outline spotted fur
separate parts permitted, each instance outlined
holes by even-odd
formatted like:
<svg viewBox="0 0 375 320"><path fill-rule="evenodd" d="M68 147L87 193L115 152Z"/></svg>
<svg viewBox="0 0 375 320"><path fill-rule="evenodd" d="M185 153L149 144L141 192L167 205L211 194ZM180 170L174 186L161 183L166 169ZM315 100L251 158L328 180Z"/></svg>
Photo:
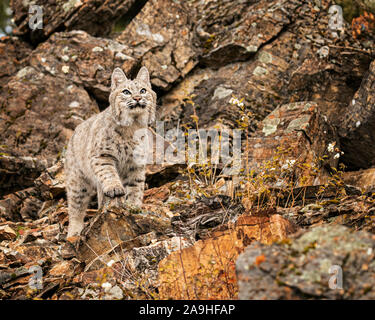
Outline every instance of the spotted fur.
<svg viewBox="0 0 375 320"><path fill-rule="evenodd" d="M69 220L68 237L79 235L83 228L85 212L92 196L97 194L99 210L103 205L103 195L111 198L125 196L127 201L133 205L138 206L142 204L145 176L145 166L133 159L133 152L136 145L134 134L138 129L146 128L155 118L156 95L151 86L148 70L143 66L134 80L129 80L121 69L117 68L113 71L111 82L111 92L109 98L110 106L102 112L91 117L76 127L75 131L68 144L65 162L66 188L68 201Z"/></svg>

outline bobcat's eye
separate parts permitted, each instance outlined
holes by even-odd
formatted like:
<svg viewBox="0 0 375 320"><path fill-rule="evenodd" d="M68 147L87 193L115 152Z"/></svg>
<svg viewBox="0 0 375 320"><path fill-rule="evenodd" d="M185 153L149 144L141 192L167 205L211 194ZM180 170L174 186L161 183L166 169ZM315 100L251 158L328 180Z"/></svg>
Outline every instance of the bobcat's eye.
<svg viewBox="0 0 375 320"><path fill-rule="evenodd" d="M121 92L125 94L125 95L129 95L132 93L128 90L126 89Z"/></svg>
<svg viewBox="0 0 375 320"><path fill-rule="evenodd" d="M142 94L146 93L146 89L144 88L143 87L140 91L140 94Z"/></svg>

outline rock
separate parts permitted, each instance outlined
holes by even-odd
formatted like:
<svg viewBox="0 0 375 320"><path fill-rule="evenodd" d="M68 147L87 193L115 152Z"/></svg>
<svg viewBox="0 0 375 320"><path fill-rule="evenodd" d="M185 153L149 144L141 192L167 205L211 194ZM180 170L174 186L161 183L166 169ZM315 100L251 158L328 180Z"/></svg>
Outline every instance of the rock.
<svg viewBox="0 0 375 320"><path fill-rule="evenodd" d="M362 191L369 192L375 189L375 171L374 167L369 169L354 171L344 172L343 177L343 179L346 184L355 186L361 189Z"/></svg>
<svg viewBox="0 0 375 320"><path fill-rule="evenodd" d="M373 298L374 187L372 181L372 152L365 152L372 144L371 111L374 62L370 65L375 53L371 29L355 38L347 21L340 28L340 37L334 37L329 23L331 0L312 1L290 0L254 1L202 0L122 1L72 0L67 2L12 0L17 37L4 37L0 45L0 195L0 299L172 299L301 298ZM158 119L164 120L165 129L193 127L197 114L200 128L246 128L241 137L249 139L243 150L255 172L251 181L231 178L221 172L216 182L204 189L194 188L185 174L186 164L158 163L147 166L146 190L142 207L136 208L124 202L123 198L107 199L103 209L98 213L95 196L86 212L83 236L66 239L68 217L63 167L65 145L77 124L107 107L111 73L115 67L120 67L132 78L142 64L150 68L153 87L159 92ZM44 5L44 28L33 30L28 26L28 9L31 4ZM344 290L327 289L333 284L328 265L342 266L344 273ZM43 279L43 290L29 290L30 268L39 266ZM339 160L351 169L366 168L361 171L335 172ZM251 253L237 260L237 279L235 261L248 245ZM258 194L265 195L264 201L253 201ZM266 170L259 170L263 161L269 161ZM172 144L164 140L164 151ZM306 229L288 239L299 228ZM248 186L248 197L242 192ZM258 189L257 181L265 182ZM285 152L276 149L285 146Z"/></svg>
<svg viewBox="0 0 375 320"><path fill-rule="evenodd" d="M96 38L83 31L73 31L69 32L62 32L53 34L49 39L41 44L33 51L28 60L30 65L36 69L41 71L45 74L51 74L56 77L71 81L76 85L84 88L98 100L102 109L108 107L108 99L110 91L110 77L115 67L121 67L127 75L133 76L138 66L138 61L131 56L132 52L129 50L128 46L109 39L100 38ZM83 106L82 101L78 99L70 101L69 106L71 110L80 110Z"/></svg>
<svg viewBox="0 0 375 320"><path fill-rule="evenodd" d="M146 270L149 275L151 270L157 271L158 265L160 261L176 250L180 250L187 247L191 245L187 239L180 237L173 237L168 239L160 241L151 241L154 242L147 246L133 248L125 254L128 260L130 269L139 272L145 272ZM154 277L154 281L157 279Z"/></svg>
<svg viewBox="0 0 375 320"><path fill-rule="evenodd" d="M31 258L32 262L30 263L38 264L37 261L45 261L49 260L54 263L62 261L61 260L58 253L58 245L54 244L49 241L41 239L37 239L37 240L31 243L27 243L17 246L16 246L14 250L21 254Z"/></svg>
<svg viewBox="0 0 375 320"><path fill-rule="evenodd" d="M69 299L79 299L92 300L92 299L99 300L120 300L124 298L124 296L128 296L127 292L125 292L121 279L125 274L119 273L119 270L109 267L83 273L73 278L73 283L82 287L72 291L76 291L75 293L71 292L68 296ZM64 295L65 300L66 295Z"/></svg>
<svg viewBox="0 0 375 320"><path fill-rule="evenodd" d="M365 169L370 167L375 164L374 158L375 154L370 146L375 142L375 137L373 123L375 115L374 110L375 102L375 98L373 94L373 89L375 82L375 61L372 62L369 70L363 80L360 87L348 105L347 112L341 114L341 122L339 130L340 142L345 153L342 160L345 165L351 170Z"/></svg>
<svg viewBox="0 0 375 320"><path fill-rule="evenodd" d="M59 224L51 224L42 229L42 234L44 239L51 241L55 240L60 232L61 232Z"/></svg>
<svg viewBox="0 0 375 320"><path fill-rule="evenodd" d="M171 221L174 231L179 234L194 240L205 239L211 236L216 227L220 230L224 228L228 222L236 220L245 210L241 203L233 201L229 196L222 195L218 195L213 197L204 197L192 203L181 204L176 206L173 210L179 214L172 217Z"/></svg>
<svg viewBox="0 0 375 320"><path fill-rule="evenodd" d="M4 288L9 286L9 282L12 282L19 281L19 278L30 274L28 270L29 269L23 268L25 267L21 267L16 269L12 272L2 271L0 271L0 286L1 284ZM28 280L27 278L26 281Z"/></svg>
<svg viewBox="0 0 375 320"><path fill-rule="evenodd" d="M52 276L65 277L69 277L73 276L74 272L74 263L71 261L61 261L53 266L49 271L49 275Z"/></svg>
<svg viewBox="0 0 375 320"><path fill-rule="evenodd" d="M115 275L115 271L110 267L105 267L100 269L81 273L81 274L77 275L73 278L73 282L81 285L82 286L86 286L91 284L93 287L96 283L97 285L105 281L102 280L108 279L106 280L112 282Z"/></svg>
<svg viewBox="0 0 375 320"><path fill-rule="evenodd" d="M99 111L96 101L92 101L89 95L84 89L73 84L70 81L40 72L32 67L28 66L20 70L7 84L1 91L0 96L1 110L0 133L3 143L0 147L0 152L9 153L13 156L31 156L45 159L54 160L60 155L63 148L72 134L75 127L84 120ZM72 107L72 102L77 102L77 106Z"/></svg>
<svg viewBox="0 0 375 320"><path fill-rule="evenodd" d="M354 232L343 226L319 226L311 229L298 236L289 243L275 243L271 245L267 245L255 242L248 247L238 258L236 262L236 271L239 288L239 299L367 299L373 299L375 294L374 287L374 249L375 240L374 235L362 231ZM343 283L339 277L342 276Z"/></svg>
<svg viewBox="0 0 375 320"><path fill-rule="evenodd" d="M41 208L43 204L40 199L38 191L33 187L31 187L5 196L4 199L0 199L0 218L10 221L26 221L31 219L33 220L38 218L38 213Z"/></svg>
<svg viewBox="0 0 375 320"><path fill-rule="evenodd" d="M26 156L20 157L15 157L3 154L0 154L0 196L8 194L18 190L24 189L30 187L34 185L34 181L41 173L44 170L52 163L44 159L39 159L35 157ZM5 152L10 146L1 145L0 149L1 147Z"/></svg>
<svg viewBox="0 0 375 320"><path fill-rule="evenodd" d="M296 186L307 185L315 185L325 183L327 179L330 175L328 170L333 167L336 168L338 161L335 157L338 152L328 148L329 144L338 147L337 135L334 128L329 124L324 116L320 112L317 104L313 102L300 102L284 105L277 108L264 119L260 125L258 131L249 139L248 158L244 159L244 167L254 171L265 170L263 167L269 161L271 162L278 153L278 148L280 148L279 155L286 152L284 160L297 177ZM327 169L323 166L317 173L316 170L319 165L319 159L323 159L323 156L328 156L325 166L329 168Z"/></svg>
<svg viewBox="0 0 375 320"><path fill-rule="evenodd" d="M353 1L353 3L361 8L373 13L375 13L375 1L373 0L357 0ZM349 5L347 4L346 4L347 6Z"/></svg>
<svg viewBox="0 0 375 320"><path fill-rule="evenodd" d="M324 204L334 203L337 204L341 199L345 199L345 197L351 197L359 201L362 194L361 190L353 186L344 184L342 181L334 182L332 180L323 185L312 185L293 188L288 188L284 186L280 188L274 187L269 187L269 193L276 198L277 205L277 209L287 210L317 204L319 207ZM242 201L246 208L247 209L255 204L248 201L246 196Z"/></svg>
<svg viewBox="0 0 375 320"><path fill-rule="evenodd" d="M176 126L178 122L192 124L193 106L195 107L201 129L215 126L237 128L241 113L238 107L229 103L232 96L242 99L246 111L250 111L253 116L250 125L250 132L255 131L259 122L278 106L292 102L305 101L315 101L330 123L336 126L341 126L337 116L346 109L371 61L371 53L358 48L358 44L350 36L344 40L338 40L334 45L328 26L329 18L327 14L330 3L324 0L321 10L313 10L314 4L310 2L299 3L292 17L287 18L294 22L289 24L284 21L288 14L281 13L279 1L266 2L260 1L268 10L264 19L268 24L272 19L272 9L275 13L274 18L280 17L279 25L286 24L282 32L259 46L245 62L235 62L236 60L225 61L227 55L217 55L223 59L222 65L216 61L214 55L206 55L205 62L210 68L201 68L199 65L168 93L162 97L162 103L159 112L159 119L171 122L171 126ZM222 19L230 22L241 19L241 15L231 16L232 11L213 11L208 16L216 17L215 12L223 13ZM227 35L230 31L223 31L217 38L218 49L223 38L228 37L227 44L236 39ZM220 5L235 6L229 2L210 1L206 6L216 8ZM319 51L324 45L329 45L329 54L327 58L320 58ZM258 4L251 4L246 14L255 15L265 11L254 12L250 9ZM210 24L213 20L202 18L202 23ZM239 25L233 24L234 30L243 28L240 21ZM246 38L248 33L242 33L246 41L253 41L251 37ZM288 9L296 1L288 1ZM220 30L220 25L213 24L213 28ZM251 28L262 28L262 24ZM236 4L240 10L242 4ZM229 43L225 49L230 50Z"/></svg>
<svg viewBox="0 0 375 320"><path fill-rule="evenodd" d="M0 87L4 86L12 75L25 66L25 62L24 60L31 52L31 47L26 43L22 41L16 37L2 37L0 41Z"/></svg>
<svg viewBox="0 0 375 320"><path fill-rule="evenodd" d="M58 199L65 194L64 167L63 160L61 160L46 169L34 180L35 189L42 200ZM179 175L179 170L185 165L164 163L163 165L153 164L146 165L146 183L150 189L145 191L145 197L149 197L152 201L156 200L157 194L161 193L162 194L169 193L168 189L165 185L167 182L175 178ZM37 163L38 159L32 159ZM18 161L19 158L13 158ZM163 187L160 189L157 187ZM0 162L1 164L1 157Z"/></svg>
<svg viewBox="0 0 375 320"><path fill-rule="evenodd" d="M17 237L17 233L11 228L7 225L2 225L4 226L0 226L0 241L7 240L13 240Z"/></svg>
<svg viewBox="0 0 375 320"><path fill-rule="evenodd" d="M325 224L338 224L346 226L353 230L364 230L373 233L375 232L374 223L375 210L372 198L359 194L360 195L349 195L341 198L334 194L329 198L323 199L318 202L316 201L307 205L298 206L294 208L284 209L282 213L278 210L283 216L287 217L297 225L303 228L311 228L309 227Z"/></svg>
<svg viewBox="0 0 375 320"><path fill-rule="evenodd" d="M197 6L197 21L196 32L200 42L200 46L204 48L202 56L202 63L215 68L234 62L248 59L256 53L260 47L276 38L288 25L290 25L296 16L296 9L300 5L300 1L290 1L282 3L280 0L272 1L261 0L263 1L242 1L238 2L228 1L209 1L203 5Z"/></svg>
<svg viewBox="0 0 375 320"><path fill-rule="evenodd" d="M160 0L162 1L149 0L140 12L130 23L122 33L118 36L116 40L130 47L132 56L139 60L141 64L146 66L150 72L151 82L154 86L165 91L171 88L171 85L183 77L192 70L197 63L197 55L192 44L192 24L191 20L194 15L189 9L187 4L181 1Z"/></svg>
<svg viewBox="0 0 375 320"><path fill-rule="evenodd" d="M295 227L288 221L277 215L263 216L241 215L234 226L226 231L214 234L212 238L197 241L193 246L174 252L159 263L159 293L161 299L234 299L237 295L237 284L235 273L234 263L237 257L244 249L247 246L256 240L266 243L271 243L276 240L283 240L291 233L295 231Z"/></svg>
<svg viewBox="0 0 375 320"><path fill-rule="evenodd" d="M45 170L34 182L36 187L40 193L41 198L46 200L49 199L56 199L65 193L64 169L63 161L59 161L54 165Z"/></svg>
<svg viewBox="0 0 375 320"><path fill-rule="evenodd" d="M164 185L159 188L154 188L146 190L145 189L144 196L144 203L155 203L159 204L167 200L171 192L169 187L168 185Z"/></svg>
<svg viewBox="0 0 375 320"><path fill-rule="evenodd" d="M77 251L79 259L86 262L89 267L95 263L99 264L104 260L109 260L108 257L119 249L130 249L134 247L147 246L151 241L157 237L162 237L171 232L170 223L169 219L152 212L144 213L138 209L125 208L117 202L115 206L110 205L100 212L91 220L89 225L83 230L81 239L77 244Z"/></svg>
<svg viewBox="0 0 375 320"><path fill-rule="evenodd" d="M42 232L38 231L28 230L24 231L22 229L20 234L22 233L21 237L18 243L20 245L21 245L35 241L41 233Z"/></svg>
<svg viewBox="0 0 375 320"><path fill-rule="evenodd" d="M32 43L37 43L46 39L52 34L57 31L64 30L83 30L95 36L102 36L107 35L111 32L115 21L127 14L127 18L132 18L132 11L145 3L142 1L138 2L134 0L118 1L120 0L109 0L104 2L95 0L84 1L78 0L74 0L58 3L40 0L31 2L30 1L12 0L11 7L14 13L14 20L17 27L13 32L17 35L21 35L30 39ZM32 30L29 26L29 22L37 22L30 19L28 12L31 5L37 5L42 7L43 13L43 28Z"/></svg>
<svg viewBox="0 0 375 320"><path fill-rule="evenodd" d="M185 248L192 244L186 239L182 237L174 237L160 241L153 239L149 245L140 247L135 247L129 250L125 249L119 255L114 257L117 261L119 256L122 258L111 267L118 270L117 265L121 266L121 271L122 275L131 274L133 277L123 276L122 279L122 285L126 290L129 295L133 298L139 299L142 297L148 298L153 297L157 297L156 292L158 285L158 266L160 261L168 256L171 252ZM116 274L120 274L117 271Z"/></svg>
<svg viewBox="0 0 375 320"><path fill-rule="evenodd" d="M123 299L123 291L120 287L116 285L117 286L112 287L107 290L105 290L106 293L103 298L105 300L119 300Z"/></svg>

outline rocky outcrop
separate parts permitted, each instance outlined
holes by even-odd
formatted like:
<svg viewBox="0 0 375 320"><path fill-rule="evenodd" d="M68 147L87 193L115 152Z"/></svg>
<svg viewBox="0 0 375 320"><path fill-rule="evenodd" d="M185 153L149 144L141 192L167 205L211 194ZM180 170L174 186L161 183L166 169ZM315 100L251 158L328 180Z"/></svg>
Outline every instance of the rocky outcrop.
<svg viewBox="0 0 375 320"><path fill-rule="evenodd" d="M325 197L321 198L321 202L312 201L306 198L303 202L311 202L307 204L303 204L301 200L295 201L300 203L292 208L283 209L278 207L277 212L288 218L297 225L305 229L324 224L340 224L348 227L354 230L364 230L368 232L374 233L375 229L373 223L375 212L372 196L367 196L363 194L357 189L351 190L354 194L350 194L350 190L345 191L346 197L339 194L344 191L339 189L329 195L325 190Z"/></svg>
<svg viewBox="0 0 375 320"><path fill-rule="evenodd" d="M19 190L28 187L34 186L34 180L39 177L42 172L52 163L45 160L41 160L37 158L27 157L12 157L4 154L0 156L0 181L1 185L0 190L0 195L4 195L10 193L15 190Z"/></svg>
<svg viewBox="0 0 375 320"><path fill-rule="evenodd" d="M71 0L63 2L47 1L43 0L31 1L11 0L11 7L14 13L14 19L17 27L14 31L14 34L29 38L33 43L38 43L44 40L55 32L63 30L83 30L95 36L104 36L109 34L112 30L115 21L125 16L130 20L139 9L143 5L145 1L126 0L127 1L111 0L104 1L92 0L87 1L75 0ZM33 4L41 7L43 11L43 28L32 30L29 26L29 22L36 23L35 19L30 18L29 9ZM34 9L31 13L35 14Z"/></svg>
<svg viewBox="0 0 375 320"><path fill-rule="evenodd" d="M353 171L345 172L343 176L343 178L346 184L355 186L365 192L372 192L375 188L375 171L374 167L369 169L361 170L357 171Z"/></svg>
<svg viewBox="0 0 375 320"><path fill-rule="evenodd" d="M101 105L102 109L107 108L110 86L110 77L115 67L121 67L127 75L133 75L137 68L139 61L130 56L132 53L127 46L109 39L91 37L88 33L81 31L72 31L68 32L56 33L50 37L47 41L42 43L33 51L28 60L30 65L44 73L62 79L70 81L76 85L85 88Z"/></svg>
<svg viewBox="0 0 375 320"><path fill-rule="evenodd" d="M301 5L301 1L290 1L286 2L278 1L265 1L242 1L238 2L228 1L209 1L202 6L199 4L195 4L196 16L194 19L196 20L195 34L198 40L196 45L201 48L201 60L203 64L216 68L231 63L238 61L246 60L253 56L260 48L275 39L289 25L293 23L297 8ZM190 8L194 3L190 2Z"/></svg>
<svg viewBox="0 0 375 320"><path fill-rule="evenodd" d="M126 28L116 39L118 41L130 47L133 56L149 69L152 83L155 87L165 90L170 89L172 84L181 79L192 70L197 63L197 56L192 43L192 23L193 13L185 2L164 0L158 1L154 0L150 0Z"/></svg>
<svg viewBox="0 0 375 320"><path fill-rule="evenodd" d="M162 216L154 212L143 212L139 210L123 209L117 204L114 208L112 204L108 209L98 213L82 233L82 238L77 245L78 256L81 261L85 262L89 269L95 262L100 264L109 262L115 251L119 249L127 251L135 247L143 247L151 244L151 240L165 240L172 231L168 217Z"/></svg>
<svg viewBox="0 0 375 320"><path fill-rule="evenodd" d="M16 37L3 37L0 41L0 87L2 87L6 84L10 77L27 64L24 61L27 56L31 53L31 46L25 42Z"/></svg>
<svg viewBox="0 0 375 320"><path fill-rule="evenodd" d="M374 199L372 134L373 106L374 36L369 28L356 36L347 20L334 35L329 10L334 1L272 0L119 1L115 0L30 1L12 0L17 37L7 37L0 40L0 225L0 299L182 299L212 298L271 299L362 299L373 298ZM157 119L164 120L165 129L195 127L197 120L199 128L242 129L243 168L238 177L227 176L221 164L213 170L206 166L166 163L148 165L143 207L135 208L118 198L106 201L104 209L98 212L95 196L86 212L84 231L81 237L66 239L68 220L63 164L65 146L75 127L84 120L107 107L111 73L116 66L121 68L132 78L142 64L149 68L153 87L158 93ZM28 9L31 4L44 6L43 29L30 30ZM331 282L330 266L334 272L343 271L344 282ZM358 1L352 13L360 23L359 2L370 8L371 1ZM43 281L39 289L29 285L38 279ZM164 149L169 148L174 141L164 141ZM364 169L345 173L341 163L351 170Z"/></svg>
<svg viewBox="0 0 375 320"><path fill-rule="evenodd" d="M2 139L1 152L14 156L36 156L46 159L56 159L72 134L75 127L84 120L98 111L98 106L84 89L75 85L71 81L44 73L30 66L28 66L17 72L2 89L0 95L1 112L0 133Z"/></svg>
<svg viewBox="0 0 375 320"><path fill-rule="evenodd" d="M220 64L215 61L214 54L207 53L204 61L208 68L201 68L200 65L184 78L181 82L162 98L162 106L159 112L160 119L176 123L179 119L184 122L192 124L191 117L195 110L200 122L201 127L228 126L233 128L237 126L237 120L242 118L238 107L228 104L233 95L242 100L246 110L254 115L250 128L255 131L257 124L279 105L299 101L315 101L330 123L339 126L337 114L346 109L361 81L371 61L371 52L362 49L348 34L344 40L333 39L328 25L329 19L327 12L331 3L323 0L320 6L315 6L313 2L299 3L293 10L293 16L281 20L284 13L280 13L280 1L264 2L264 20L279 17L279 24L285 23L280 34L276 33L271 39L255 47L250 58L243 62L236 62L235 58ZM262 23L255 22L255 29L261 28ZM217 45L222 41L226 42L219 35ZM256 37L248 37L249 44ZM225 37L228 33L217 31ZM292 6L293 1L288 1L288 5ZM238 29L243 25L238 21ZM237 37L228 38L228 42ZM235 54L242 50L234 50Z"/></svg>
<svg viewBox="0 0 375 320"><path fill-rule="evenodd" d="M344 226L321 226L313 228L294 239L289 243L273 244L269 246L259 243L253 243L241 254L236 263L236 269L239 286L239 299L246 299L374 299L375 291L373 290L374 284L374 236L366 232L353 232Z"/></svg>
<svg viewBox="0 0 375 320"><path fill-rule="evenodd" d="M359 89L355 94L348 107L346 113L342 115L342 119L339 131L341 144L345 154L343 157L343 161L351 170L360 169L365 169L375 164L374 159L374 152L372 148L369 147L375 139L373 126L375 114L374 112L375 102L375 98L373 94L373 88L375 84L375 62L372 62L369 69L364 78Z"/></svg>
<svg viewBox="0 0 375 320"><path fill-rule="evenodd" d="M335 159L332 150L328 150L329 145L339 147L336 133L334 128L327 122L327 118L322 115L316 103L312 102L301 102L299 103L288 104L277 108L264 119L259 126L259 130L249 140L249 146L245 161L245 167L249 170L259 171L267 162L271 162L274 157L281 153L286 152L286 157L285 162L299 179L294 186L323 184L330 175L329 170L337 167L338 159ZM320 163L325 155L327 158L324 164ZM340 153L336 152L340 157ZM321 166L320 170L317 166Z"/></svg>

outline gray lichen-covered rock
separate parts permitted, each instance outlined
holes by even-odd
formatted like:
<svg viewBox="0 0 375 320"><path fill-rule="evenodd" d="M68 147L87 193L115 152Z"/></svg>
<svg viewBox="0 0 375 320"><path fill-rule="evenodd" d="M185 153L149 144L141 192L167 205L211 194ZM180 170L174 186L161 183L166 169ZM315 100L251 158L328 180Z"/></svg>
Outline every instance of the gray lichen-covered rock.
<svg viewBox="0 0 375 320"><path fill-rule="evenodd" d="M127 75L131 75L135 70L138 64L137 60L130 56L131 52L127 46L113 40L102 38L96 38L83 31L72 31L68 32L55 33L45 42L41 44L33 51L28 60L30 65L46 74L50 74L56 77L72 81L75 84L83 87L98 100L103 104L103 108L107 107L110 88L110 77L115 67L121 67Z"/></svg>
<svg viewBox="0 0 375 320"><path fill-rule="evenodd" d="M197 20L195 30L199 45L202 49L202 55L201 62L214 68L238 61L246 60L253 56L262 46L276 38L288 25L292 23L296 16L296 10L302 2L293 0L284 2L278 0L274 1L263 0L259 1L232 1L228 0L222 1L212 0L214 1L208 1L202 5L198 2L189 2L191 8L195 5L196 15L193 20Z"/></svg>
<svg viewBox="0 0 375 320"><path fill-rule="evenodd" d="M194 49L193 45L192 20L194 16L194 11L189 10L188 5L185 1L155 0L149 0L141 11L131 22L122 33L118 36L116 40L130 47L133 56L150 70L151 81L153 85L163 90L170 89L171 85L191 71L197 63L197 53Z"/></svg>
<svg viewBox="0 0 375 320"><path fill-rule="evenodd" d="M373 235L362 231L354 232L346 227L337 225L333 226L326 225L313 228L298 236L290 242L274 244L269 246L258 243L251 244L237 260L236 269L239 287L239 299L375 299L375 282L375 239Z"/></svg>
<svg viewBox="0 0 375 320"><path fill-rule="evenodd" d="M214 47L200 58L208 67L202 68L200 63L176 86L163 97L159 115L160 119L175 123L179 120L183 123L192 123L191 118L195 108L201 127L212 127L216 125L233 128L238 126L237 121L242 117L238 107L229 103L232 96L242 99L246 110L252 112L254 118L250 127L253 132L261 120L279 105L300 101L315 101L330 123L337 127L341 125L337 113L344 113L355 92L359 87L364 74L368 69L371 59L370 53L358 48L358 43L347 36L344 40L333 40L329 31L328 1L318 8L311 2L299 2L299 6L292 10L294 14L288 18L291 23L285 22L283 31L273 36L267 41L254 48L254 52L246 60L234 58L225 61L227 54L221 54L215 57L215 46L230 49L224 44L236 38L221 39L228 34L217 26L217 40L212 42ZM269 23L267 16L274 18L280 10L280 1L266 2L268 10L263 18ZM231 21L239 18L224 10L221 19ZM207 7L214 6L215 1L207 3ZM246 41L253 41L254 37L248 37ZM233 55L241 52L234 50ZM287 1L289 6L294 1ZM238 28L242 29L240 20ZM235 22L232 28L237 28ZM215 61L220 58L222 62Z"/></svg>

